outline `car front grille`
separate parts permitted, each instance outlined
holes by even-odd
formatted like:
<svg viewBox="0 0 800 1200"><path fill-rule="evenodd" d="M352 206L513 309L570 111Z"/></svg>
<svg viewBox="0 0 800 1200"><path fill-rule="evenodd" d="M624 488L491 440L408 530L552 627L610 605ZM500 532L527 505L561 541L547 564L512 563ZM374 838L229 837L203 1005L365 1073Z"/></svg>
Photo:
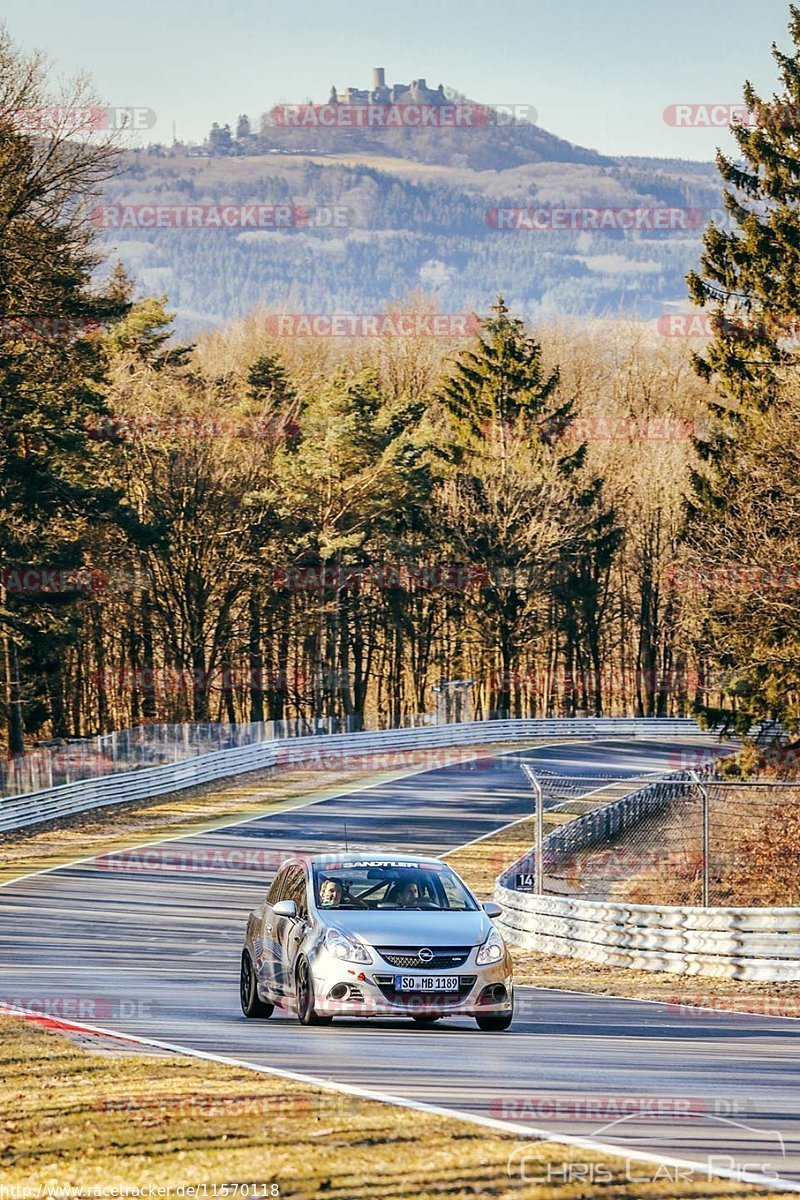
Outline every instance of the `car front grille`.
<svg viewBox="0 0 800 1200"><path fill-rule="evenodd" d="M468 960L472 947L438 947L433 950L432 957L426 961L420 958L420 948L374 947L382 958L394 967L405 969L439 971L461 967Z"/></svg>

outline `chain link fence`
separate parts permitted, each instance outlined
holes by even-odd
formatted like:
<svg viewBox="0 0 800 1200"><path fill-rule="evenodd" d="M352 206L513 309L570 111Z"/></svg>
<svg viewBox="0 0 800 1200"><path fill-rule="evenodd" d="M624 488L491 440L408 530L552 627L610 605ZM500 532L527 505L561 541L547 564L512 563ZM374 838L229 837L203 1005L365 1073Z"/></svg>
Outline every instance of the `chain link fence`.
<svg viewBox="0 0 800 1200"><path fill-rule="evenodd" d="M750 907L794 907L800 905L800 783L758 779L739 782L699 771L695 777L643 781L552 777L536 772L542 792L544 846L541 891L551 894L650 905ZM601 819L598 804L606 808L603 828L592 829L593 818ZM628 798L619 802L614 795L627 788ZM623 813L614 823L614 808Z"/></svg>

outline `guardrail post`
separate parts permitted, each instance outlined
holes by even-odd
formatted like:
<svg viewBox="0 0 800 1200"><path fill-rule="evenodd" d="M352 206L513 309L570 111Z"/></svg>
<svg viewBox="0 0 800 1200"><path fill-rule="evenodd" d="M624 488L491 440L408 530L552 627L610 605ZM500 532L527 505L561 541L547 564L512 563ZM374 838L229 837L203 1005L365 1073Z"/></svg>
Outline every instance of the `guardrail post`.
<svg viewBox="0 0 800 1200"><path fill-rule="evenodd" d="M710 867L710 813L709 792L707 787L700 779L693 769L687 773L700 792L702 800L702 907L707 908L710 902L709 889Z"/></svg>
<svg viewBox="0 0 800 1200"><path fill-rule="evenodd" d="M543 820L544 802L542 785L536 776L532 768L524 764L523 768L534 790L536 799L535 816L536 841L534 890L536 895L543 895L543 864L544 842L544 827Z"/></svg>

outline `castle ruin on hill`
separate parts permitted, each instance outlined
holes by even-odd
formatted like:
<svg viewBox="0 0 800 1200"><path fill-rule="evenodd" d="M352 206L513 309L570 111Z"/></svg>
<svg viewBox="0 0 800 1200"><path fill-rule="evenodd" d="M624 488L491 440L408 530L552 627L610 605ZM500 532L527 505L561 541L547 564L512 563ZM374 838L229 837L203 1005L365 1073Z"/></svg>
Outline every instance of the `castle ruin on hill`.
<svg viewBox="0 0 800 1200"><path fill-rule="evenodd" d="M346 88L340 97L335 86L331 89L329 104L358 104L446 104L447 100L444 93L444 86L440 83L436 90L428 88L425 79L417 79L408 84L394 84L390 87L385 84L385 68L377 67L373 69L372 89Z"/></svg>

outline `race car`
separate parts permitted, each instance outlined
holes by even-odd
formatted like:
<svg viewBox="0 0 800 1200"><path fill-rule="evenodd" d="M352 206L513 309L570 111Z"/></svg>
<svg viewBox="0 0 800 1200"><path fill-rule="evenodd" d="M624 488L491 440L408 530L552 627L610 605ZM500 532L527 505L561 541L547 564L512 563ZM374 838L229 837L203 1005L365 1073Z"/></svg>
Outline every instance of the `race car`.
<svg viewBox="0 0 800 1200"><path fill-rule="evenodd" d="M277 1005L295 1012L302 1025L329 1024L334 1017L406 1017L426 1026L445 1016L473 1017L482 1031L508 1030L513 1018L512 960L502 937L491 918L501 915L501 907L491 902L481 905L455 871L438 858L394 854L350 853L290 858L281 866L263 902L249 915L241 961L240 992L243 1014L250 1018L269 1018Z"/></svg>

